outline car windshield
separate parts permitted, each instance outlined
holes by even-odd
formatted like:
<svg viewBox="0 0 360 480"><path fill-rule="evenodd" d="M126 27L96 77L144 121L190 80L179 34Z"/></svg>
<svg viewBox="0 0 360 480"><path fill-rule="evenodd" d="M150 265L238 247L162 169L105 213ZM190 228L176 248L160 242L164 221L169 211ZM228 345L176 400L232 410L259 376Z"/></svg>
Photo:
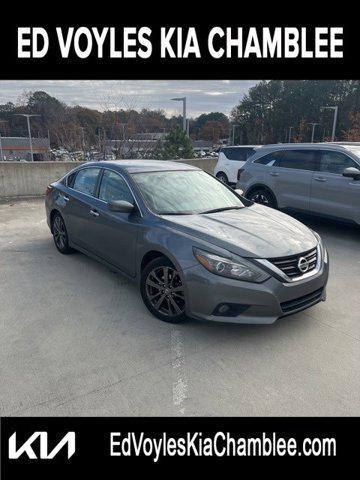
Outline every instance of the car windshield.
<svg viewBox="0 0 360 480"><path fill-rule="evenodd" d="M238 196L217 180L203 171L187 170L189 171L168 171L137 173L131 174L145 200L149 208L155 213L165 215L204 213L210 213L214 211L218 211L242 208L244 205Z"/></svg>

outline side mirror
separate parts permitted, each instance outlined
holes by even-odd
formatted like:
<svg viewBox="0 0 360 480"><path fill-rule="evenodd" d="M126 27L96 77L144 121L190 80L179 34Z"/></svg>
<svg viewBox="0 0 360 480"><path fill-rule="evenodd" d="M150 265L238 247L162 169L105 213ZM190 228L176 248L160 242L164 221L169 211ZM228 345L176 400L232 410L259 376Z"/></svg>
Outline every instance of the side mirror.
<svg viewBox="0 0 360 480"><path fill-rule="evenodd" d="M347 167L343 172L343 176L346 177L352 178L355 180L360 180L360 170L354 167Z"/></svg>
<svg viewBox="0 0 360 480"><path fill-rule="evenodd" d="M110 202L108 202L108 207L111 211L125 213L130 213L134 210L135 206L131 203L126 201L120 200L114 200Z"/></svg>
<svg viewBox="0 0 360 480"><path fill-rule="evenodd" d="M238 195L243 196L244 196L244 193L242 189L236 189L234 190Z"/></svg>

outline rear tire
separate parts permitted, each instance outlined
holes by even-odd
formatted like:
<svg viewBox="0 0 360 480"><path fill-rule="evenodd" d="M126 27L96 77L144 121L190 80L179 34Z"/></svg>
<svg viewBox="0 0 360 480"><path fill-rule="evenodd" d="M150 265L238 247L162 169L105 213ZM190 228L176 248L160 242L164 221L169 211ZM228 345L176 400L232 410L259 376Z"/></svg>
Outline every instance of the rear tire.
<svg viewBox="0 0 360 480"><path fill-rule="evenodd" d="M275 198L273 194L266 189L262 188L258 188L254 190L253 190L247 198L252 201L259 204L270 207L271 208L277 208L277 203Z"/></svg>
<svg viewBox="0 0 360 480"><path fill-rule="evenodd" d="M150 262L144 269L141 276L140 289L142 298L146 307L154 316L163 321L171 323L181 323L186 319L185 308L185 297L184 288L180 274L169 259L165 257L159 257Z"/></svg>
<svg viewBox="0 0 360 480"><path fill-rule="evenodd" d="M216 178L222 182L223 183L227 185L228 185L229 182L228 179L227 175L223 172L218 172L216 176Z"/></svg>
<svg viewBox="0 0 360 480"><path fill-rule="evenodd" d="M65 223L61 214L57 212L53 215L52 222L52 228L51 230L53 235L54 243L58 251L63 254L71 254L74 250L69 246L67 230L66 229Z"/></svg>

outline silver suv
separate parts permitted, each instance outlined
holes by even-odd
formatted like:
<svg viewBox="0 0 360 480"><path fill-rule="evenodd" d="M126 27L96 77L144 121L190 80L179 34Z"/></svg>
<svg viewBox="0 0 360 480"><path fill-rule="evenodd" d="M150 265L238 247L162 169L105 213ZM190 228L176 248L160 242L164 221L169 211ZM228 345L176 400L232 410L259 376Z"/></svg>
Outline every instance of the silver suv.
<svg viewBox="0 0 360 480"><path fill-rule="evenodd" d="M268 145L261 148L239 169L237 188L242 189L246 197L258 203L275 208L305 211L310 213L360 224L360 145L355 143L335 143L299 144L286 144Z"/></svg>

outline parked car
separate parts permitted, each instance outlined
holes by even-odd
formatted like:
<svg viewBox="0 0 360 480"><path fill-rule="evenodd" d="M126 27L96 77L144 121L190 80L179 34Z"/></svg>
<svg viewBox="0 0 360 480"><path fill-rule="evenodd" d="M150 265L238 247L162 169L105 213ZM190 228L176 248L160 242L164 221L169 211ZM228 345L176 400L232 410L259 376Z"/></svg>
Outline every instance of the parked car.
<svg viewBox="0 0 360 480"><path fill-rule="evenodd" d="M251 202L244 198L212 176L195 167L175 162L157 161L124 161L118 162L85 163L48 187L45 201L48 224L59 252L67 254L76 249L90 256L139 283L142 298L149 311L161 320L178 323L188 316L207 320L256 324L271 324L278 318L307 308L325 299L325 290L328 277L328 257L320 237L301 223L285 214Z"/></svg>
<svg viewBox="0 0 360 480"><path fill-rule="evenodd" d="M319 215L352 222L360 223L360 146L350 144L320 143L318 144L289 144L265 146L256 152L239 171L239 178L237 186L243 190L246 197L256 202L275 208L303 211Z"/></svg>
<svg viewBox="0 0 360 480"><path fill-rule="evenodd" d="M241 145L243 146L222 147L219 153L218 161L215 167L214 172L215 176L221 181L226 184L232 185L236 185L238 171L249 157L260 147L256 145Z"/></svg>

